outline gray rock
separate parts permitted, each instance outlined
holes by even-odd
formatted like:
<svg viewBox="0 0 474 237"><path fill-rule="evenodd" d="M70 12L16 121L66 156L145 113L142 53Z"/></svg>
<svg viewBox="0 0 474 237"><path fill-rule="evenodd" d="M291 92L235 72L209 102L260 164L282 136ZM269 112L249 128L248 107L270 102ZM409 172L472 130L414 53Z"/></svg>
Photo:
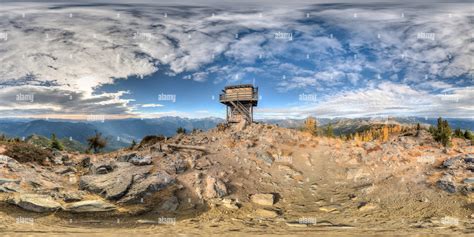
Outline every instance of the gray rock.
<svg viewBox="0 0 474 237"><path fill-rule="evenodd" d="M106 174L112 172L114 169L114 164L109 162L99 162L97 163L92 163L90 167L89 166L89 170L91 174Z"/></svg>
<svg viewBox="0 0 474 237"><path fill-rule="evenodd" d="M139 156L134 156L128 161L131 163L135 165L141 166L144 165L150 165L152 162L151 156L147 156L143 157Z"/></svg>
<svg viewBox="0 0 474 237"><path fill-rule="evenodd" d="M92 175L82 176L80 180L80 188L95 193L103 195L106 199L111 200L115 200L120 198L125 195L132 183L133 178L132 174L123 172L115 172L107 174L96 176L98 175Z"/></svg>
<svg viewBox="0 0 474 237"><path fill-rule="evenodd" d="M128 193L118 202L123 203L138 203L142 202L144 197L146 196L162 190L167 188L174 184L175 184L176 180L171 176L164 172L159 172L154 174L147 177L143 177L134 179L133 185L128 191Z"/></svg>
<svg viewBox="0 0 474 237"><path fill-rule="evenodd" d="M458 157L453 157L448 159L443 162L442 166L445 168L453 168L458 165L460 160L461 160L461 157L457 156Z"/></svg>
<svg viewBox="0 0 474 237"><path fill-rule="evenodd" d="M463 180L464 183L469 184L473 184L474 182L474 177L469 177L471 178L467 178Z"/></svg>
<svg viewBox="0 0 474 237"><path fill-rule="evenodd" d="M20 186L18 184L14 183L5 183L7 184L0 185L0 192L6 193L10 193L19 192L20 190Z"/></svg>
<svg viewBox="0 0 474 237"><path fill-rule="evenodd" d="M137 153L128 153L130 154L126 154L121 156L117 158L117 161L122 162L128 162L132 159L136 157L137 157Z"/></svg>
<svg viewBox="0 0 474 237"><path fill-rule="evenodd" d="M254 203L259 204L257 205L272 206L274 203L274 195L272 194L255 194L251 196L251 201Z"/></svg>
<svg viewBox="0 0 474 237"><path fill-rule="evenodd" d="M9 200L9 202L18 206L26 210L40 213L56 211L62 209L62 208L61 204L55 201L49 196L34 194L20 194L20 195L14 198Z"/></svg>
<svg viewBox="0 0 474 237"><path fill-rule="evenodd" d="M80 164L81 167L87 168L91 166L91 159L90 157L86 157L82 159L79 164Z"/></svg>
<svg viewBox="0 0 474 237"><path fill-rule="evenodd" d="M220 180L211 176L207 176L206 181L206 185L205 196L208 198L219 198L227 195L228 193L227 189L224 183Z"/></svg>
<svg viewBox="0 0 474 237"><path fill-rule="evenodd" d="M174 164L176 174L179 174L185 172L187 169L187 164L184 160L180 159L179 159L175 161Z"/></svg>
<svg viewBox="0 0 474 237"><path fill-rule="evenodd" d="M262 152L258 153L256 157L261 160L266 164L270 166L272 165L274 161L271 155L267 152Z"/></svg>
<svg viewBox="0 0 474 237"><path fill-rule="evenodd" d="M4 178L0 177L0 185L1 185L9 183L14 183L19 184L21 180L15 179Z"/></svg>
<svg viewBox="0 0 474 237"><path fill-rule="evenodd" d="M75 213L94 212L107 212L116 210L118 208L114 205L101 200L85 200L87 201L82 201L73 203L66 205L65 210L66 211Z"/></svg>
<svg viewBox="0 0 474 237"><path fill-rule="evenodd" d="M11 171L16 172L17 172L23 169L23 167L19 162L12 158L8 156L2 155L0 155L0 164L2 164L9 168Z"/></svg>
<svg viewBox="0 0 474 237"><path fill-rule="evenodd" d="M81 201L82 199L82 195L77 192L67 192L63 194L63 200L66 202L74 202Z"/></svg>
<svg viewBox="0 0 474 237"><path fill-rule="evenodd" d="M78 171L73 167L62 167L58 169L55 172L55 173L63 175L66 174L71 173L75 173Z"/></svg>
<svg viewBox="0 0 474 237"><path fill-rule="evenodd" d="M168 199L161 205L160 210L167 211L176 211L179 205L179 202L177 197L173 196Z"/></svg>
<svg viewBox="0 0 474 237"><path fill-rule="evenodd" d="M451 193L455 193L457 190L457 188L455 184L451 175L446 175L436 182L437 187L447 192Z"/></svg>

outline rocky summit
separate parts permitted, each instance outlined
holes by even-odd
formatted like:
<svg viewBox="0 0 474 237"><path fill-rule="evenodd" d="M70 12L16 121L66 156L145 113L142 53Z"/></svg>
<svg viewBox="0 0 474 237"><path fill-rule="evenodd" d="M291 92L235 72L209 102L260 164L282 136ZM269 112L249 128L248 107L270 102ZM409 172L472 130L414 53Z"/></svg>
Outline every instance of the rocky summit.
<svg viewBox="0 0 474 237"><path fill-rule="evenodd" d="M8 230L18 226L17 218L34 218L35 225L50 230L56 225L72 229L82 224L98 223L105 228L127 226L148 233L156 225L160 225L160 233L179 231L198 234L213 233L216 226L226 231L254 233L256 224L267 233L291 234L297 231L331 231L342 234L395 229L401 233L470 233L474 227L474 175L474 147L464 139L453 139L453 146L446 150L433 140L430 134L423 130L416 134L408 129L402 133L392 135L385 141L360 141L314 136L309 133L265 124L252 124L245 126L221 126L205 132L197 131L151 142L134 147L103 154L88 154L56 152L55 161L44 164L33 162L20 162L6 155L0 155L0 195L2 203L0 228Z"/></svg>

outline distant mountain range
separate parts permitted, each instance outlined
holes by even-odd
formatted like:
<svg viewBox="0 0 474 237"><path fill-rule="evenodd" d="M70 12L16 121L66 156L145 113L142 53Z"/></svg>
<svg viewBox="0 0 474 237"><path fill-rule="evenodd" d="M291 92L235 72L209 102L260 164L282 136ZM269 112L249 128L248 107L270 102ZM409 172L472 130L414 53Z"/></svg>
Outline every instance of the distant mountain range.
<svg viewBox="0 0 474 237"><path fill-rule="evenodd" d="M171 136L175 135L177 127L182 127L189 131L195 129L208 130L225 121L224 119L211 117L212 118L193 119L177 117L164 117L155 119L134 119L95 121L48 120L4 119L0 121L0 134L4 134L10 137L18 137L27 139L33 135L37 135L49 138L53 132L57 137L74 149L82 151L86 146L87 142L87 138L95 134L95 130L101 133L108 139L107 151L113 150L129 146L134 139L138 143L145 135L158 135ZM323 118L318 120L319 126L324 127L331 123L336 134L351 132L358 130L373 124L385 123L414 124L418 123L430 125L436 125L437 118L402 117L402 118L393 117L388 119L376 118L365 118L349 119L345 118L331 119ZM257 121L262 123L277 124L282 127L291 128L298 128L304 125L304 119L266 119ZM447 119L452 128L457 128L474 130L474 120L464 119ZM42 138L32 137L38 142L47 142Z"/></svg>
<svg viewBox="0 0 474 237"><path fill-rule="evenodd" d="M124 147L129 146L133 140L139 142L144 136L151 135L156 135L173 136L176 132L177 128L182 127L191 132L194 128L204 130L209 130L225 120L217 118L192 119L176 117L163 117L155 119L129 119L119 120L91 121L51 120L0 120L0 133L12 137L27 138L32 135L39 135L49 138L53 132L58 138L73 141L77 141L83 144L87 144L87 138L95 134L95 131L101 132L108 141L107 150L113 150Z"/></svg>

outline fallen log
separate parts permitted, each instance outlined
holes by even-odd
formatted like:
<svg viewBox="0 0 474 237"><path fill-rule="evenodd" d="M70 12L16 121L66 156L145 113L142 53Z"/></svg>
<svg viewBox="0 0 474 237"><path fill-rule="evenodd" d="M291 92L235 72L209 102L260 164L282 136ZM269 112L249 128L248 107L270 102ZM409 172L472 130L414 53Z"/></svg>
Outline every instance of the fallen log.
<svg viewBox="0 0 474 237"><path fill-rule="evenodd" d="M208 152L207 148L202 146L185 145L175 144L168 144L168 148L169 147L173 149L189 149L202 151L204 152Z"/></svg>

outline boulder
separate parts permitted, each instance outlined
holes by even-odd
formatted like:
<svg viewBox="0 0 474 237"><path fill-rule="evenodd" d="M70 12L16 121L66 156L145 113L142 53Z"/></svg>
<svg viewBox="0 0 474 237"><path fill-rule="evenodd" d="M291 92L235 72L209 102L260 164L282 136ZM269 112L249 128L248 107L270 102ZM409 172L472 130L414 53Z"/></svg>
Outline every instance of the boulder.
<svg viewBox="0 0 474 237"><path fill-rule="evenodd" d="M271 155L267 152L259 152L256 157L260 160L264 162L266 165L270 166L272 165L274 161Z"/></svg>
<svg viewBox="0 0 474 237"><path fill-rule="evenodd" d="M53 200L50 196L34 194L21 194L16 197L12 199L9 200L9 202L18 206L26 210L36 212L42 213L45 212L51 212L56 211L62 209L62 208L61 204Z"/></svg>
<svg viewBox="0 0 474 237"><path fill-rule="evenodd" d="M359 205L358 210L362 212L373 210L377 208L378 206L376 204L363 202Z"/></svg>
<svg viewBox="0 0 474 237"><path fill-rule="evenodd" d="M78 171L73 167L62 167L58 169L55 172L55 173L63 175L66 174L71 173L75 173Z"/></svg>
<svg viewBox="0 0 474 237"><path fill-rule="evenodd" d="M91 158L89 157L85 157L80 161L79 165L82 167L86 168L90 167L91 163Z"/></svg>
<svg viewBox="0 0 474 237"><path fill-rule="evenodd" d="M453 177L450 175L446 175L436 182L437 187L447 192L451 193L455 193L457 190L457 188L454 182L453 181Z"/></svg>
<svg viewBox="0 0 474 237"><path fill-rule="evenodd" d="M177 197L173 196L168 199L161 205L160 210L167 211L176 211L179 205L179 202Z"/></svg>
<svg viewBox="0 0 474 237"><path fill-rule="evenodd" d="M255 213L258 217L269 218L274 218L278 216L278 213L276 211L264 209L257 209Z"/></svg>
<svg viewBox="0 0 474 237"><path fill-rule="evenodd" d="M227 189L225 185L220 179L212 177L213 176L207 176L206 181L206 185L205 196L208 198L220 198L227 195Z"/></svg>
<svg viewBox="0 0 474 237"><path fill-rule="evenodd" d="M80 189L87 190L94 193L100 194L107 199L112 200L117 200L124 196L130 188L134 179L138 179L145 176L151 172L152 166L134 166L129 163L121 162L116 162L116 168L113 172L105 174L97 175L86 175L81 177L80 182Z"/></svg>
<svg viewBox="0 0 474 237"><path fill-rule="evenodd" d="M119 202L122 203L127 203L129 204L134 203L138 203L142 202L145 196L152 194L167 188L172 185L175 184L176 180L165 172L159 172L154 174L147 177L140 177L134 180L133 184L126 194Z"/></svg>
<svg viewBox="0 0 474 237"><path fill-rule="evenodd" d="M8 156L4 155L0 155L0 164L2 164L6 166L4 167L8 167L11 171L16 172L20 171L23 167L19 162L12 158Z"/></svg>
<svg viewBox="0 0 474 237"><path fill-rule="evenodd" d="M128 162L132 159L136 157L137 157L137 153L130 153L128 154L122 155L118 157L117 156L117 161L122 162Z"/></svg>
<svg viewBox="0 0 474 237"><path fill-rule="evenodd" d="M63 200L66 202L74 202L81 201L82 199L82 195L80 193L76 192L65 192L67 193L63 193Z"/></svg>
<svg viewBox="0 0 474 237"><path fill-rule="evenodd" d="M272 194L255 194L251 196L251 201L256 204L261 205L268 206L272 206L274 203L274 195Z"/></svg>
<svg viewBox="0 0 474 237"><path fill-rule="evenodd" d="M89 168L90 173L93 174L106 174L112 172L114 169L114 163L108 162L98 162L96 163L92 163L90 167Z"/></svg>
<svg viewBox="0 0 474 237"><path fill-rule="evenodd" d="M474 177L470 177L463 180L463 182L467 184L473 184L474 182Z"/></svg>
<svg viewBox="0 0 474 237"><path fill-rule="evenodd" d="M116 210L118 208L114 205L106 202L102 200L85 200L87 201L82 201L76 202L66 205L65 210L66 211L75 213L94 212L107 212Z"/></svg>
<svg viewBox="0 0 474 237"><path fill-rule="evenodd" d="M0 185L0 192L6 193L10 193L19 192L20 190L20 186L16 183L5 183L7 184Z"/></svg>
<svg viewBox="0 0 474 237"><path fill-rule="evenodd" d="M90 175L82 176L80 180L80 188L95 193L103 195L106 199L111 200L115 200L120 198L125 195L132 183L133 178L132 174L125 172L114 172L109 174L99 175Z"/></svg>
<svg viewBox="0 0 474 237"><path fill-rule="evenodd" d="M442 166L445 168L453 168L457 167L460 163L461 159L461 157L457 156L458 157L453 157L448 159L443 162Z"/></svg>
<svg viewBox="0 0 474 237"><path fill-rule="evenodd" d="M147 156L143 157L139 156L135 156L129 160L129 162L135 165L141 166L146 165L150 165L152 163L152 159L151 156Z"/></svg>
<svg viewBox="0 0 474 237"><path fill-rule="evenodd" d="M19 184L21 180L15 179L4 178L0 177L0 185L11 183L14 183Z"/></svg>

